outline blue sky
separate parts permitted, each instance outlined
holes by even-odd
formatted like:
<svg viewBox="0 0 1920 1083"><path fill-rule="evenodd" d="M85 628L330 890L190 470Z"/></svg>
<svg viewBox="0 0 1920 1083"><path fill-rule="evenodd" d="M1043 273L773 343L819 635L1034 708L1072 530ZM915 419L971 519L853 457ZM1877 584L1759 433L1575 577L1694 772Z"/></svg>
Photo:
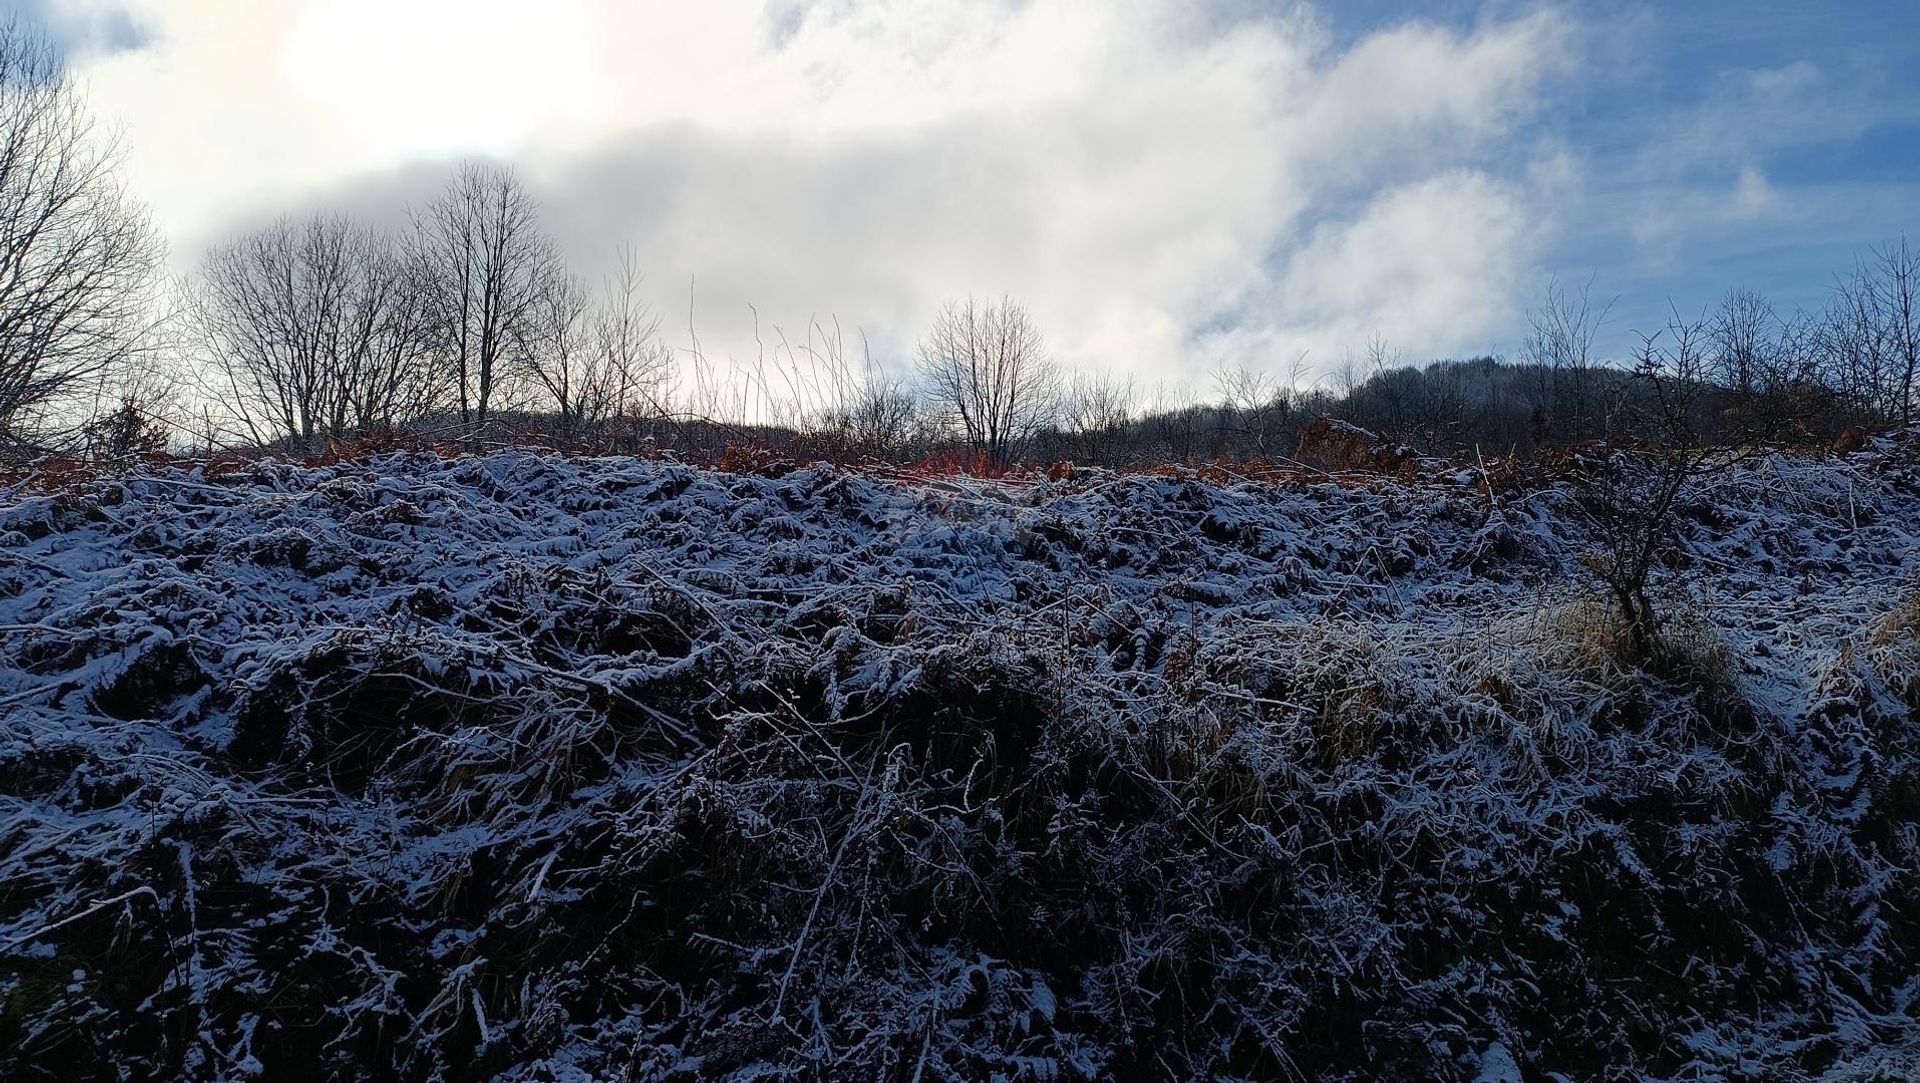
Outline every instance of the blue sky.
<svg viewBox="0 0 1920 1083"><path fill-rule="evenodd" d="M1554 275L1617 301L1601 344L1620 355L1673 304L1692 312L1736 284L1763 290L1784 309L1822 303L1832 279L1868 245L1920 228L1920 3L1445 3L1110 0L709 0L705 4L554 0L36 0L29 12L68 44L98 109L125 133L129 178L172 238L176 267L189 274L206 245L278 214L325 206L396 222L464 156L513 162L547 202L550 223L590 276L618 241L635 244L663 311L685 311L697 285L702 338L735 357L755 350L747 309L790 328L835 315L897 359L944 298L1010 292L1028 301L1063 361L1119 369L1151 382L1201 382L1221 363L1284 368L1303 353L1322 371L1379 331L1410 359L1519 349L1529 308Z"/></svg>
<svg viewBox="0 0 1920 1083"><path fill-rule="evenodd" d="M1672 304L1690 313L1733 286L1751 286L1771 296L1782 310L1824 305L1835 274L1848 268L1866 246L1920 230L1920 4L1909 2L1791 3L1775 1L1650 4L1611 0L1563 7L1580 24L1583 55L1575 74L1545 86L1540 111L1512 139L1516 154L1531 140L1561 140L1582 161L1583 195L1574 210L1559 216L1541 268L1575 283L1591 279L1595 296L1617 299L1604 339L1614 353L1630 350L1635 329L1657 329ZM1413 4L1355 0L1326 8L1343 35L1360 36L1401 20L1431 18L1466 25L1515 6L1461 3Z"/></svg>

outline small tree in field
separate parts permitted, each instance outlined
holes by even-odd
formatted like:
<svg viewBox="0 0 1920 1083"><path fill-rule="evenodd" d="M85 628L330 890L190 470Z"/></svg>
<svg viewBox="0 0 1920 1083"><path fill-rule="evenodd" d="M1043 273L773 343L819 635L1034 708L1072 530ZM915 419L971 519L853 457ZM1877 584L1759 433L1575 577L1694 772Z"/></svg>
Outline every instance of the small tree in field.
<svg viewBox="0 0 1920 1083"><path fill-rule="evenodd" d="M1655 573L1672 548L1676 512L1685 493L1699 477L1730 464L1728 453L1703 444L1698 423L1701 398L1709 387L1704 324L1683 321L1676 315L1665 330L1642 338L1633 376L1642 386L1640 427L1651 435L1648 444L1634 452L1618 451L1579 480L1580 507L1595 547L1581 559L1605 589L1617 612L1628 653L1639 662L1653 657L1662 625L1650 593Z"/></svg>
<svg viewBox="0 0 1920 1083"><path fill-rule="evenodd" d="M1025 307L1009 299L983 305L970 298L965 302L945 305L919 345L919 372L929 401L957 427L971 452L1007 462L1041 429L1053 419L1059 395L1059 376Z"/></svg>

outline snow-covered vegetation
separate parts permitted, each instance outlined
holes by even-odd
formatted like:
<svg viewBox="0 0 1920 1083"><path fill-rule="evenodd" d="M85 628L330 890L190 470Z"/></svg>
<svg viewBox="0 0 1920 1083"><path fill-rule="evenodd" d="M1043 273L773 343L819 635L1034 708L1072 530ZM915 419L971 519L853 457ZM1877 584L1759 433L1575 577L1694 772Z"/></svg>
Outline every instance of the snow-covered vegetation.
<svg viewBox="0 0 1920 1083"><path fill-rule="evenodd" d="M1340 363L1278 372L1261 333L1212 375L1214 396L1061 367L1017 298L958 299L874 355L863 332L827 317L756 333L752 360L702 349L690 288L684 343L641 296L642 251L596 290L544 220L534 189L502 162L467 162L402 221L312 208L227 239L167 283L164 236L119 175L120 150L49 38L0 26L0 1077L8 1079L1793 1080L1915 1080L1920 1038L1920 256L1903 239L1870 247L1819 308L1787 312L1743 289L1642 339L1629 369L1595 352L1608 305L1550 283L1520 356L1407 366L1381 336Z"/></svg>
<svg viewBox="0 0 1920 1083"><path fill-rule="evenodd" d="M642 459L392 454L330 464L172 465L84 479L19 476L0 492L0 1068L6 1078L531 1079L1910 1079L1920 991L1920 590L1920 446L1886 438L1846 457L1758 456L1696 480L1678 502L1655 588L1660 649L1630 653L1585 564L1595 545L1580 489L1545 465L1248 479L1183 469L1001 481L879 476L818 466L765 477Z"/></svg>

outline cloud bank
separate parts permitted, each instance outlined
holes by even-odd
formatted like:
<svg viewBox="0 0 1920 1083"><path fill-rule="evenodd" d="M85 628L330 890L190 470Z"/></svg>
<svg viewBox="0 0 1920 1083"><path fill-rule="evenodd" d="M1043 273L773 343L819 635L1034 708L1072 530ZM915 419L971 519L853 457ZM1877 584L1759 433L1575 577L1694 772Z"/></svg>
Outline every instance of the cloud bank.
<svg viewBox="0 0 1920 1083"><path fill-rule="evenodd" d="M544 198L550 223L585 268L601 267L618 242L635 244L660 307L683 313L696 275L699 332L710 351L751 356L750 302L772 323L835 314L896 361L945 298L1007 293L1027 301L1060 359L1158 378L1193 378L1215 363L1283 364L1301 351L1326 364L1375 331L1421 355L1463 354L1509 343L1571 172L1563 148L1533 130L1547 99L1576 66L1577 27L1551 9L1484 18L1468 27L1404 21L1341 40L1313 9L1182 2L856 0L631 4L609 0L130 0L50 0L48 15L69 39L98 109L125 126L130 174L189 267L208 243L274 214L323 204L392 217L437 186L447 163L468 155L513 161Z"/></svg>

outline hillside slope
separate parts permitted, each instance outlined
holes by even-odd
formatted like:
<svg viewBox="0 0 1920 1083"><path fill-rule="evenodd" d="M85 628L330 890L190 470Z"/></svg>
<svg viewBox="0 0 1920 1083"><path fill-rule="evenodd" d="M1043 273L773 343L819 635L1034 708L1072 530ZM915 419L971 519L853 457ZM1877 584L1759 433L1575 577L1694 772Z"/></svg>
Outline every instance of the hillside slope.
<svg viewBox="0 0 1920 1083"><path fill-rule="evenodd" d="M1578 563L1588 537L1564 487L1487 492L1470 472L1413 483L1218 484L1181 472L1019 484L888 480L819 467L772 479L626 459L394 456L321 467L267 463L227 477L169 468L58 489L0 491L0 1074L10 1078L985 1078L1896 1079L1920 1030L1920 592L1920 455L1908 440L1839 460L1759 457L1688 495L1663 599L1672 651L1649 668L1621 665Z"/></svg>

